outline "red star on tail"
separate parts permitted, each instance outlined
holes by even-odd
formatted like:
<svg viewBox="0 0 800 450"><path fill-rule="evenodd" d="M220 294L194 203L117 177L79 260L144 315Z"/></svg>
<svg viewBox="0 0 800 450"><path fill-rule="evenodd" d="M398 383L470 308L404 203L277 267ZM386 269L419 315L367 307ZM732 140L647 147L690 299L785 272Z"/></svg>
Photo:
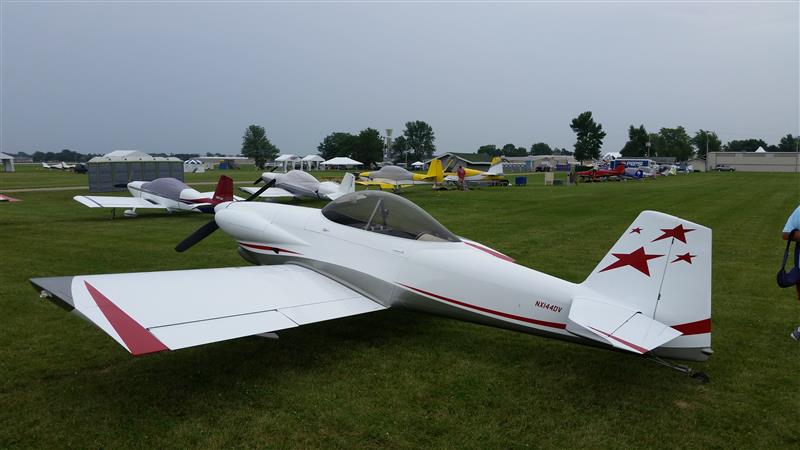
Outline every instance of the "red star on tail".
<svg viewBox="0 0 800 450"><path fill-rule="evenodd" d="M673 263L681 261L684 261L690 264L692 264L692 258L696 257L698 255L691 255L688 251L687 253L680 255L676 255L676 259L670 262Z"/></svg>
<svg viewBox="0 0 800 450"><path fill-rule="evenodd" d="M695 230L693 229L684 229L681 223L673 229L660 229L663 233L661 236L651 241L654 242L664 239L670 238L674 238L686 244L685 234Z"/></svg>
<svg viewBox="0 0 800 450"><path fill-rule="evenodd" d="M638 228L633 228L629 233L629 234L634 233L641 234L641 228L637 227Z"/></svg>
<svg viewBox="0 0 800 450"><path fill-rule="evenodd" d="M665 255L646 254L643 246L640 248L628 254L618 253L612 253L613 256L617 258L617 261L611 264L600 271L601 272L627 266L631 266L645 275L650 276L648 261Z"/></svg>

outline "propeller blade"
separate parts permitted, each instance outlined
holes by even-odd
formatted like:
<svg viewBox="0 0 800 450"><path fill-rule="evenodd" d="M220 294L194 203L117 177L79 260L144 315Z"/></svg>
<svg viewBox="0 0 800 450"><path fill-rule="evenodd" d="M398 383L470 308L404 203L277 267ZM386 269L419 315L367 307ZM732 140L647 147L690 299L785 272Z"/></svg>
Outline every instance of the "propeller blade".
<svg viewBox="0 0 800 450"><path fill-rule="evenodd" d="M278 167L277 165L275 166L274 166L268 171L270 172L274 172Z"/></svg>
<svg viewBox="0 0 800 450"><path fill-rule="evenodd" d="M257 191L250 196L244 201L251 201L257 198L265 191L269 188L275 185L276 180L272 179Z"/></svg>
<svg viewBox="0 0 800 450"><path fill-rule="evenodd" d="M252 185L256 185L262 182L263 182L263 178L261 177L260 177L252 183L254 184Z"/></svg>
<svg viewBox="0 0 800 450"><path fill-rule="evenodd" d="M194 232L174 247L177 252L183 252L187 250L211 234L219 228L218 224L213 220L212 220L201 227Z"/></svg>

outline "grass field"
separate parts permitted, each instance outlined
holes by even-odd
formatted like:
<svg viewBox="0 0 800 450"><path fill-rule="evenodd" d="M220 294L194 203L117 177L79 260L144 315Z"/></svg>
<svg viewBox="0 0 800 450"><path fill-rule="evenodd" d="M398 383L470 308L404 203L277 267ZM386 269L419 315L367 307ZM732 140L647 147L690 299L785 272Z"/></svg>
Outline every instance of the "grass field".
<svg viewBox="0 0 800 450"><path fill-rule="evenodd" d="M704 385L646 360L624 354L403 311L389 311L281 331L279 341L246 338L135 359L98 329L37 296L27 281L30 277L245 265L224 233L216 233L185 254L174 253L172 246L210 218L200 214L169 215L144 210L138 218L110 221L108 211L88 209L71 200L76 191L13 193L23 202L0 205L0 304L4 313L0 350L0 447L158 447L381 448L414 447L499 448L520 447L799 448L800 444L800 345L787 337L793 325L800 325L800 307L792 291L776 288L774 279L783 246L778 234L787 216L800 200L800 176L793 174L713 173L688 175L641 182L583 184L576 187L545 187L538 176L525 188L487 188L466 192L434 192L420 185L404 195L424 207L455 233L476 239L510 255L520 264L580 283L642 209L655 209L712 227L714 234L713 291L713 358L692 365L712 377ZM0 189L58 185L79 176L56 173L37 174L24 171L0 175ZM256 172L241 171L237 179L254 180Z"/></svg>

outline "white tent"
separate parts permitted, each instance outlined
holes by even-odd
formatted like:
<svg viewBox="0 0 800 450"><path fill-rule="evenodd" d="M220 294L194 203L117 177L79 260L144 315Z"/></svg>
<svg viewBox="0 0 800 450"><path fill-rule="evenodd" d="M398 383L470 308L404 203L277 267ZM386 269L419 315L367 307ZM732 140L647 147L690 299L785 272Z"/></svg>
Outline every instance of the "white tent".
<svg viewBox="0 0 800 450"><path fill-rule="evenodd" d="M5 172L15 172L14 163L14 158L10 155L4 153L0 153L0 164L3 168Z"/></svg>
<svg viewBox="0 0 800 450"><path fill-rule="evenodd" d="M283 168L284 172L287 171L287 168L290 162L293 170L295 167L295 163L301 160L299 156L291 154L285 154L278 156L275 160L275 162L281 163ZM302 161L301 164L302 167Z"/></svg>
<svg viewBox="0 0 800 450"><path fill-rule="evenodd" d="M424 165L424 163L420 161L416 161L411 164L412 167L417 167L417 168L425 166Z"/></svg>
<svg viewBox="0 0 800 450"><path fill-rule="evenodd" d="M326 166L354 166L363 165L363 163L354 160L348 157L336 157L321 163L321 165Z"/></svg>
<svg viewBox="0 0 800 450"><path fill-rule="evenodd" d="M317 155L308 155L303 157L301 161L301 169L304 163L307 167L309 171L314 167L318 169L321 162L326 161L321 156Z"/></svg>
<svg viewBox="0 0 800 450"><path fill-rule="evenodd" d="M184 162L184 173L205 173L205 166L203 162L199 160L195 159L191 159Z"/></svg>
<svg viewBox="0 0 800 450"><path fill-rule="evenodd" d="M761 146L760 145L756 151L755 149L755 153L766 153L766 150Z"/></svg>

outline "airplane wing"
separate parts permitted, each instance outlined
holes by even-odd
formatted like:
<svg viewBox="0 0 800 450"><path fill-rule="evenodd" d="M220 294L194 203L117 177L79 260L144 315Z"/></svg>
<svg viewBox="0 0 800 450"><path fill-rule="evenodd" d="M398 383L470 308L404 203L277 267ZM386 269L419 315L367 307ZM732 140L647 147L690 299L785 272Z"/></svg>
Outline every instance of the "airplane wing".
<svg viewBox="0 0 800 450"><path fill-rule="evenodd" d="M306 324L387 309L355 291L317 272L295 265L270 265L243 267L44 278L30 279L32 285L55 303L96 325L134 355L177 349L291 328Z"/></svg>
<svg viewBox="0 0 800 450"><path fill-rule="evenodd" d="M138 197L95 196L74 196L73 199L86 206L93 208L159 208L164 209L165 207L159 204L148 201Z"/></svg>
<svg viewBox="0 0 800 450"><path fill-rule="evenodd" d="M265 191L260 194L259 198L276 198L291 197L295 197L295 195L288 191L282 188L270 187ZM241 187L240 189L245 192L249 194L253 194L257 192L260 188L250 187Z"/></svg>
<svg viewBox="0 0 800 450"><path fill-rule="evenodd" d="M620 349L639 354L644 354L682 335L681 332L635 310L618 305L587 298L575 298L570 309L566 330L572 333L613 346Z"/></svg>
<svg viewBox="0 0 800 450"><path fill-rule="evenodd" d="M388 189L393 190L399 188L405 188L413 186L413 182L406 181L402 181L397 184L393 182L383 181L356 181L356 185L357 184L364 186L378 186L382 189Z"/></svg>

